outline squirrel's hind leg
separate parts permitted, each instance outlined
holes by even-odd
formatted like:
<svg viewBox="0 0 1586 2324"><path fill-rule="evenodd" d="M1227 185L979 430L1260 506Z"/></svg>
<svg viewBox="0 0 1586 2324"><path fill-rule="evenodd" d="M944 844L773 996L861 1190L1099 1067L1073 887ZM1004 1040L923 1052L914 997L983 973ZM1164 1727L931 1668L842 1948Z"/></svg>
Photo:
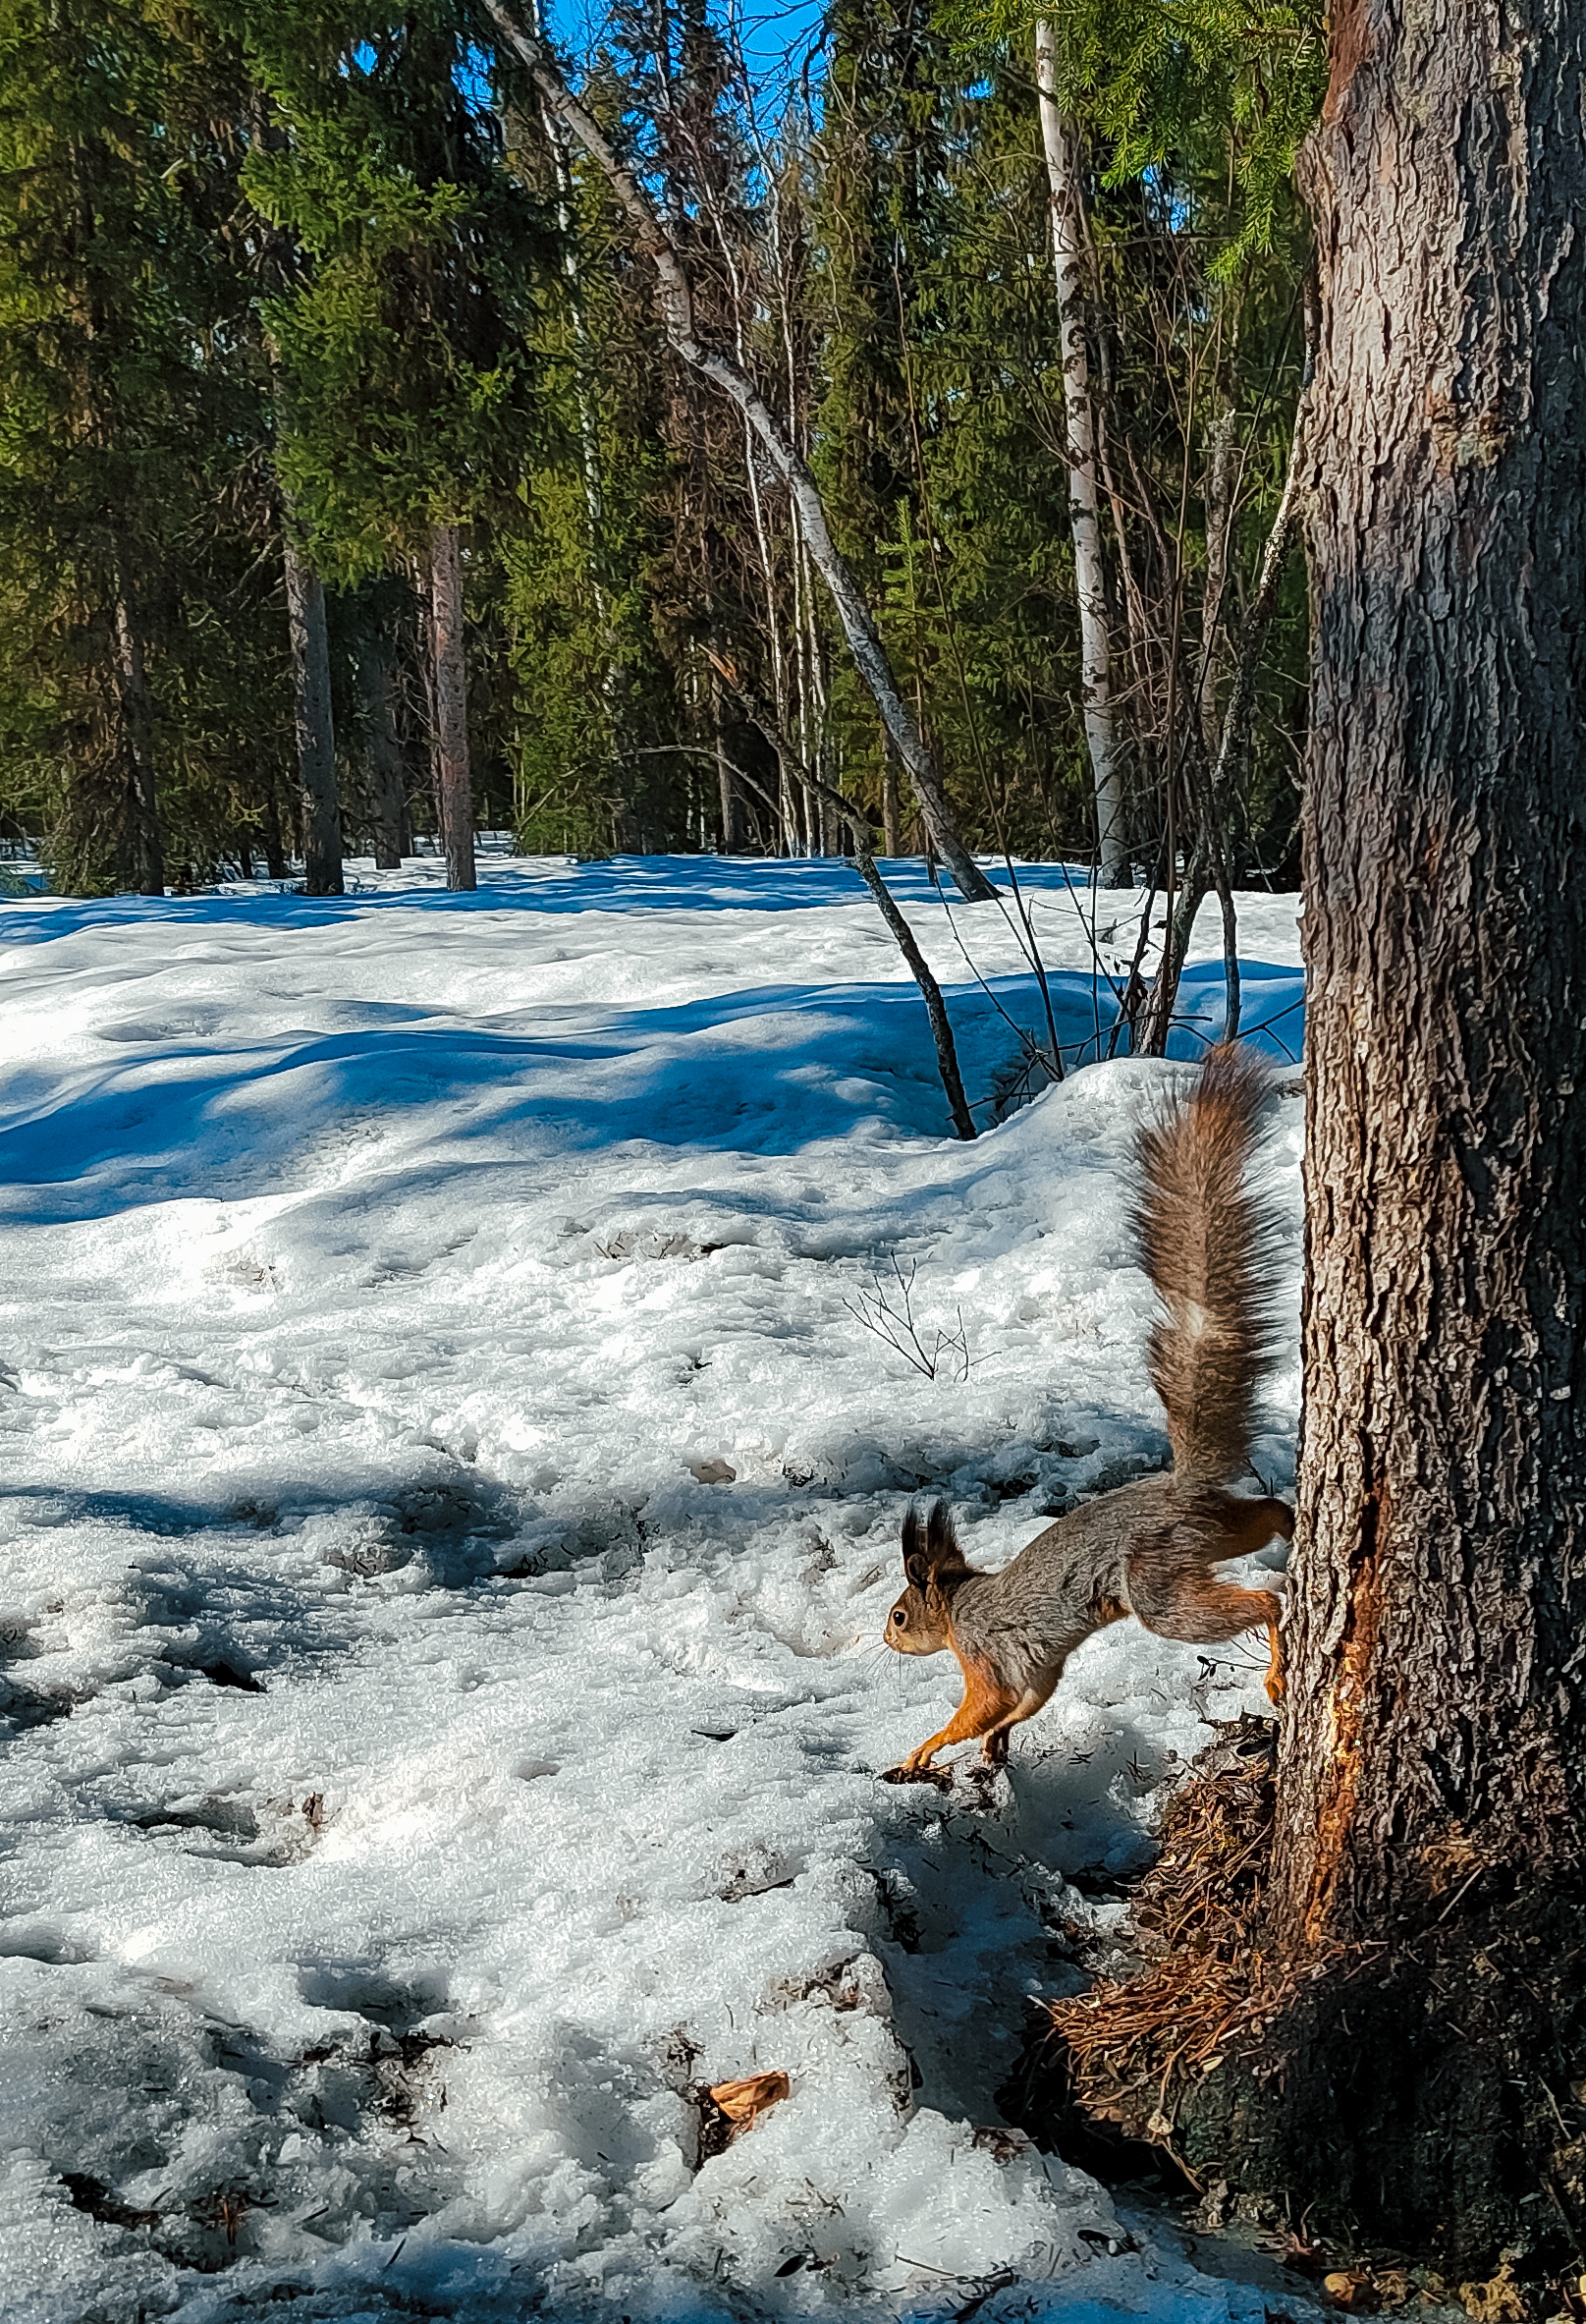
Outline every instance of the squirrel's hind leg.
<svg viewBox="0 0 1586 2324"><path fill-rule="evenodd" d="M1031 1686L1027 1687L1018 1700L983 1737L983 1756L987 1765L994 1766L1005 1764L1008 1758L1010 1739L1012 1728L1034 1716L1050 1698L1062 1672L1042 1673Z"/></svg>
<svg viewBox="0 0 1586 2324"><path fill-rule="evenodd" d="M1277 1703L1284 1691L1284 1669L1280 1629L1281 1602L1275 1592L1248 1589L1216 1578L1198 1565L1171 1568L1160 1554L1136 1553L1128 1557L1125 1572L1131 1609L1144 1626L1158 1634L1195 1644L1219 1643L1260 1627L1268 1632L1270 1652L1265 1687L1270 1699Z"/></svg>

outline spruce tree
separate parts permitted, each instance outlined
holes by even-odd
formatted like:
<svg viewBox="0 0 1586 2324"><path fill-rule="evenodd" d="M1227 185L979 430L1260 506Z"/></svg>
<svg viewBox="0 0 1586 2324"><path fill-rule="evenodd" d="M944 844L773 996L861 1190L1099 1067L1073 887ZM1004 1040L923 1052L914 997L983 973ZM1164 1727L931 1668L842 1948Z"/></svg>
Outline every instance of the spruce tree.
<svg viewBox="0 0 1586 2324"><path fill-rule="evenodd" d="M273 225L290 230L311 261L292 290L265 306L284 380L278 464L294 509L325 577L350 584L396 566L410 570L423 607L432 751L451 886L470 889L475 882L464 635L465 553L459 529L487 517L513 493L536 426L526 333L545 247L537 205L502 165L501 118L466 11L436 0L397 21L369 9L350 28L343 14L254 12L246 33L250 61L290 130L284 150L255 149L246 173L249 194Z"/></svg>
<svg viewBox="0 0 1586 2324"><path fill-rule="evenodd" d="M262 425L259 382L247 345L246 287L224 245L235 202L236 56L200 42L195 26L137 0L112 18L66 0L48 8L19 0L0 34L0 614L8 635L5 724L19 749L11 779L55 825L52 846L58 883L85 891L121 885L160 894L169 858L181 878L197 875L241 807L232 749L247 695L252 718L269 717L270 684L246 636L230 640L216 617L228 600L247 599L256 497L245 467Z"/></svg>

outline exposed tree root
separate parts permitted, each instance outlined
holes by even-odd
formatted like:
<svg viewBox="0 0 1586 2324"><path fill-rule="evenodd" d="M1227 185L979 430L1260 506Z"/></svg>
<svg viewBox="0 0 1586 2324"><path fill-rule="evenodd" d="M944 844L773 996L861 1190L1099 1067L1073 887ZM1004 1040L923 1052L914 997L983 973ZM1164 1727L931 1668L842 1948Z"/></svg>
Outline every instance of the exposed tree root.
<svg viewBox="0 0 1586 2324"><path fill-rule="evenodd" d="M1494 1867L1454 1900L1470 1909L1407 1931L1396 1945L1283 1952L1265 1909L1273 1808L1272 1729L1248 1720L1222 1737L1167 1809L1160 1855L1132 1894L1129 1939L1141 1964L1132 1974L1103 1976L1082 1996L1044 2003L1003 2110L1069 2156L1110 2177L1138 2176L1142 2158L1162 2157L1215 2224L1231 2206L1275 2226L1277 2254L1327 2278L1340 2303L1362 2313L1424 2295L1460 2303L1470 2317L1523 2324L1586 2317L1586 1903L1574 1890L1526 1894Z"/></svg>

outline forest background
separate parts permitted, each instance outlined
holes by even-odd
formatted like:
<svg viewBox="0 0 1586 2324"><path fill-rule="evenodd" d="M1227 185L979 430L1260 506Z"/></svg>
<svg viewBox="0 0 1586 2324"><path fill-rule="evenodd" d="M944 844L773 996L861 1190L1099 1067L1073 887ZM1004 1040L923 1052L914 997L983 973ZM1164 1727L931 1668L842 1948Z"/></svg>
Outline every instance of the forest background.
<svg viewBox="0 0 1586 2324"><path fill-rule="evenodd" d="M431 0L398 13L362 0L4 0L0 41L0 836L39 838L56 887L88 894L308 867L310 886L340 884L340 854L410 852L461 766L475 819L532 850L837 852L852 843L802 768L860 805L884 853L919 852L926 839L815 572L797 510L738 411L669 347L633 223L482 9ZM622 0L580 53L581 97L637 175L690 272L700 331L746 370L810 467L971 847L1082 859L1097 854L1090 677L1082 662L1065 382L1084 350L1126 860L1172 876L1243 674L1254 693L1218 797L1228 876L1291 886L1308 671L1304 578L1294 555L1260 604L1262 563L1287 475L1307 343L1307 226L1287 170L1320 95L1323 43L1304 11L1090 0L1050 20L1063 131L1073 142L1080 263L1062 298L1031 13L902 0L841 0L770 67L776 25L753 31L700 0Z"/></svg>

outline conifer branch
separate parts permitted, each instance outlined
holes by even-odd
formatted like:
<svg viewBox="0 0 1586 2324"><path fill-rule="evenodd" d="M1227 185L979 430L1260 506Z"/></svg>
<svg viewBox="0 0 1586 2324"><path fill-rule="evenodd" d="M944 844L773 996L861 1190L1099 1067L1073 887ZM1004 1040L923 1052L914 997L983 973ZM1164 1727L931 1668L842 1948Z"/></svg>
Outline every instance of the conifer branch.
<svg viewBox="0 0 1586 2324"><path fill-rule="evenodd" d="M904 703L869 606L830 531L819 485L781 422L737 360L697 338L689 278L675 244L642 184L567 82L545 41L520 25L503 0L484 0L484 6L502 40L530 74L547 107L586 150L606 179L639 245L655 265L665 334L678 355L721 390L741 411L793 500L809 552L828 588L857 672L911 781L931 839L966 901L994 901L996 891L961 840L931 747Z"/></svg>

